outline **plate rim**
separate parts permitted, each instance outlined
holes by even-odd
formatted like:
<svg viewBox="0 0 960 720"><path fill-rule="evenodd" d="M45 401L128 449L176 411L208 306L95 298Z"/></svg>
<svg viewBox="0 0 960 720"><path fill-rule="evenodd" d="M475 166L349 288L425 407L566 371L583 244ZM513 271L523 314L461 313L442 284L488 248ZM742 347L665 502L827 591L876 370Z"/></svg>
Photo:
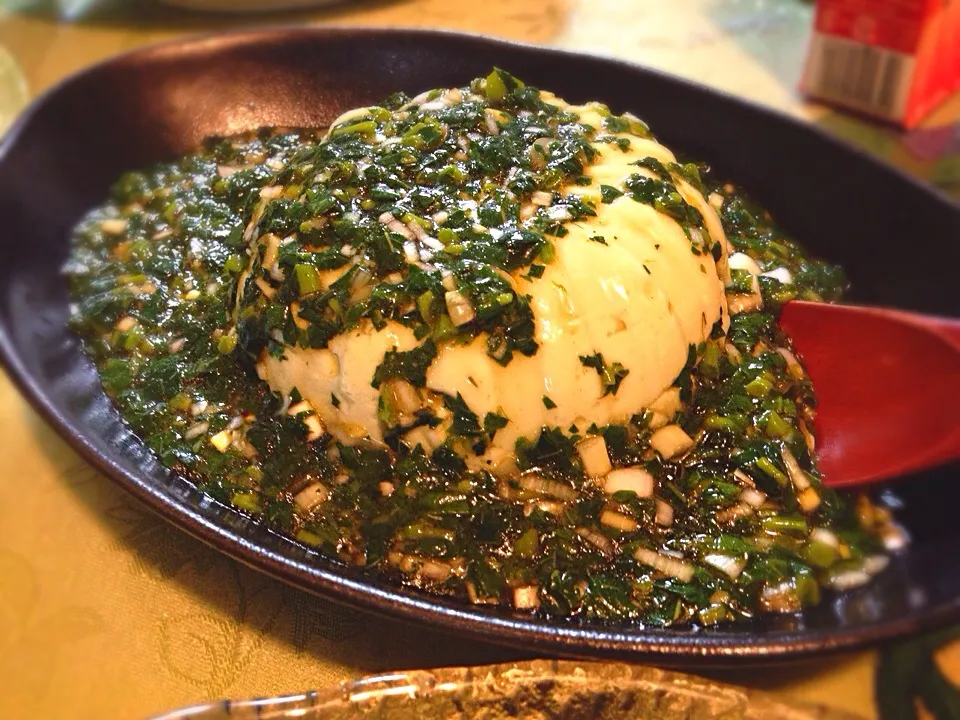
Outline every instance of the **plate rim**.
<svg viewBox="0 0 960 720"><path fill-rule="evenodd" d="M629 664L615 661L579 660L547 658L476 665L390 670L362 674L316 689L265 697L217 700L183 707L152 716L152 720L219 720L227 716L244 716L246 711L272 718L304 716L318 720L336 712L340 718L345 713L356 720L382 716L385 702L388 717L421 709L429 712L432 701L467 695L466 701L488 709L502 696L507 700L510 692L527 689L544 697L563 696L563 690L602 697L610 692L646 696L659 691L666 696L708 704L713 697L728 707L708 708L728 713L733 705L746 712L746 717L770 717L772 713L800 720L866 720L861 715L845 709L799 698L782 697L767 688L756 688L725 679L719 679L643 664ZM666 710L666 720L677 720L688 715L688 707L675 707ZM529 705L522 698L520 711ZM399 700L404 706L391 706Z"/></svg>
<svg viewBox="0 0 960 720"><path fill-rule="evenodd" d="M7 323L0 317L0 360L17 388L53 431L86 461L176 527L237 561L304 591L388 617L434 624L446 632L460 632L476 640L579 657L646 659L704 666L741 662L782 661L857 649L960 619L960 595L919 617L915 612L893 620L873 621L838 631L808 630L779 632L754 636L709 631L679 632L658 628L556 622L508 612L486 613L476 607L396 586L386 587L372 578L356 578L273 551L236 530L211 521L194 507L124 468L92 443L61 413L23 362L9 336ZM455 39L475 45L514 48L555 57L580 58L654 76L701 93L705 92L815 134L830 145L854 153L881 172L892 173L956 213L960 206L946 195L871 154L779 110L683 78L617 58L450 30L332 24L304 26L280 25L192 35L142 46L97 62L59 80L31 102L0 139L0 166L40 110L67 86L112 66L162 60L166 54L244 45L268 44L293 34L321 42L329 36L383 36ZM307 558L323 556L262 525L261 527ZM212 499L241 518L247 515Z"/></svg>

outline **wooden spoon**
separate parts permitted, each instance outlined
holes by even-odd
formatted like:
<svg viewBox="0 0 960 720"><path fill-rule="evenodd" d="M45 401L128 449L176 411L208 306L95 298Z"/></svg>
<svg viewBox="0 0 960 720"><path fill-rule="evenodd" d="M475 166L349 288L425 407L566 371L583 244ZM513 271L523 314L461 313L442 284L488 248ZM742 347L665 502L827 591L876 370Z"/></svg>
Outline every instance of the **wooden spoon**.
<svg viewBox="0 0 960 720"><path fill-rule="evenodd" d="M810 375L818 401L816 428L818 465L828 486L843 487L892 479L907 473L960 459L960 319L933 317L888 309L791 301L785 306L779 323L790 336Z"/></svg>

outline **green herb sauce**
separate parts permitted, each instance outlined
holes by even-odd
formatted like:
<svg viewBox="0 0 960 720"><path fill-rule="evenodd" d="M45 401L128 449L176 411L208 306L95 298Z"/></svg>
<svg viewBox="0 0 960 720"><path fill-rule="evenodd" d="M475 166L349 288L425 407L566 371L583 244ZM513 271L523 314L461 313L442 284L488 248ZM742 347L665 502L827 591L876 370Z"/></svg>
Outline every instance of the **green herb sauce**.
<svg viewBox="0 0 960 720"><path fill-rule="evenodd" d="M696 443L676 459L652 451L656 413L640 408L626 425L550 428L517 442L515 474L468 471L463 452L481 453L511 419L495 412L479 418L457 394L407 413L391 390L400 380L422 394L427 369L442 345L484 336L488 354L501 365L538 351L529 297L516 294L504 273L539 279L567 234L566 225L597 213L591 203L560 189L592 182L584 173L595 152L590 142L610 142L626 152L631 141L612 132L652 137L634 117L608 114L601 128L589 128L504 71L497 70L461 89L459 102L424 110L400 94L335 126L331 132L264 130L250 137L209 140L196 154L119 178L107 202L78 225L68 271L75 310L72 320L123 418L167 466L189 477L210 494L332 558L431 592L475 602L501 603L552 615L664 625L736 622L766 611L791 612L813 604L844 575L875 563L890 518L866 500L840 496L821 486L810 447L815 394L776 323L777 308L789 299L835 300L847 284L839 268L811 259L738 189L717 181L705 165L649 163L627 183L627 195L681 222L696 254L721 251L703 230L703 218L676 190L681 179L708 194L734 249L751 256L763 271L786 268L793 283L734 270L727 299L750 298L758 281L763 310L739 312L696 348L676 381L683 407L670 420ZM255 365L265 352L282 358L285 347L324 348L332 338L366 321L380 328L390 320L412 329L420 343L414 350L387 352L372 381L381 391L382 445L338 443L315 422L296 391L284 399L257 378ZM653 480L651 492L610 491L586 475L578 442L601 437L612 468L640 469ZM579 358L600 377L605 394L616 394L629 370L597 353ZM430 452L403 442L402 431L435 427L442 412L451 418L447 438ZM449 276L473 315L463 323L448 304ZM550 208L525 217L533 197L550 200ZM602 203L615 202L625 192L602 185ZM323 272L347 270L326 288Z"/></svg>

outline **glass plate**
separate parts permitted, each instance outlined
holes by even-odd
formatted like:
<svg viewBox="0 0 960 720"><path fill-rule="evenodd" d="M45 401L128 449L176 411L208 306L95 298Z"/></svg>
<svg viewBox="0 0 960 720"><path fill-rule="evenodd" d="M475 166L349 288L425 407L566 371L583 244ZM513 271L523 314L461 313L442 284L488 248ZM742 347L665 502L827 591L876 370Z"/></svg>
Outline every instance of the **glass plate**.
<svg viewBox="0 0 960 720"><path fill-rule="evenodd" d="M396 672L347 681L333 688L280 697L241 701L224 700L179 710L157 717L153 720L287 719L318 720L350 720L358 718L435 720L457 718L479 718L497 720L504 718L584 720L688 720L715 718L726 720L857 720L856 715L826 707L778 699L766 693L648 666L551 660L532 661L486 666Z"/></svg>

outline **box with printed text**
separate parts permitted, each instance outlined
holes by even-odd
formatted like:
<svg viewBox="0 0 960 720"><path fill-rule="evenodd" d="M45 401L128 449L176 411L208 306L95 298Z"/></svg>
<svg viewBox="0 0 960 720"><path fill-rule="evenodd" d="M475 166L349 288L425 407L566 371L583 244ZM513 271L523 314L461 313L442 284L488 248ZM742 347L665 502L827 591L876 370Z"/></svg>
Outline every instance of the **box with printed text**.
<svg viewBox="0 0 960 720"><path fill-rule="evenodd" d="M960 88L960 0L817 0L813 33L801 82L801 90L810 96L910 128L918 123L937 106Z"/></svg>

